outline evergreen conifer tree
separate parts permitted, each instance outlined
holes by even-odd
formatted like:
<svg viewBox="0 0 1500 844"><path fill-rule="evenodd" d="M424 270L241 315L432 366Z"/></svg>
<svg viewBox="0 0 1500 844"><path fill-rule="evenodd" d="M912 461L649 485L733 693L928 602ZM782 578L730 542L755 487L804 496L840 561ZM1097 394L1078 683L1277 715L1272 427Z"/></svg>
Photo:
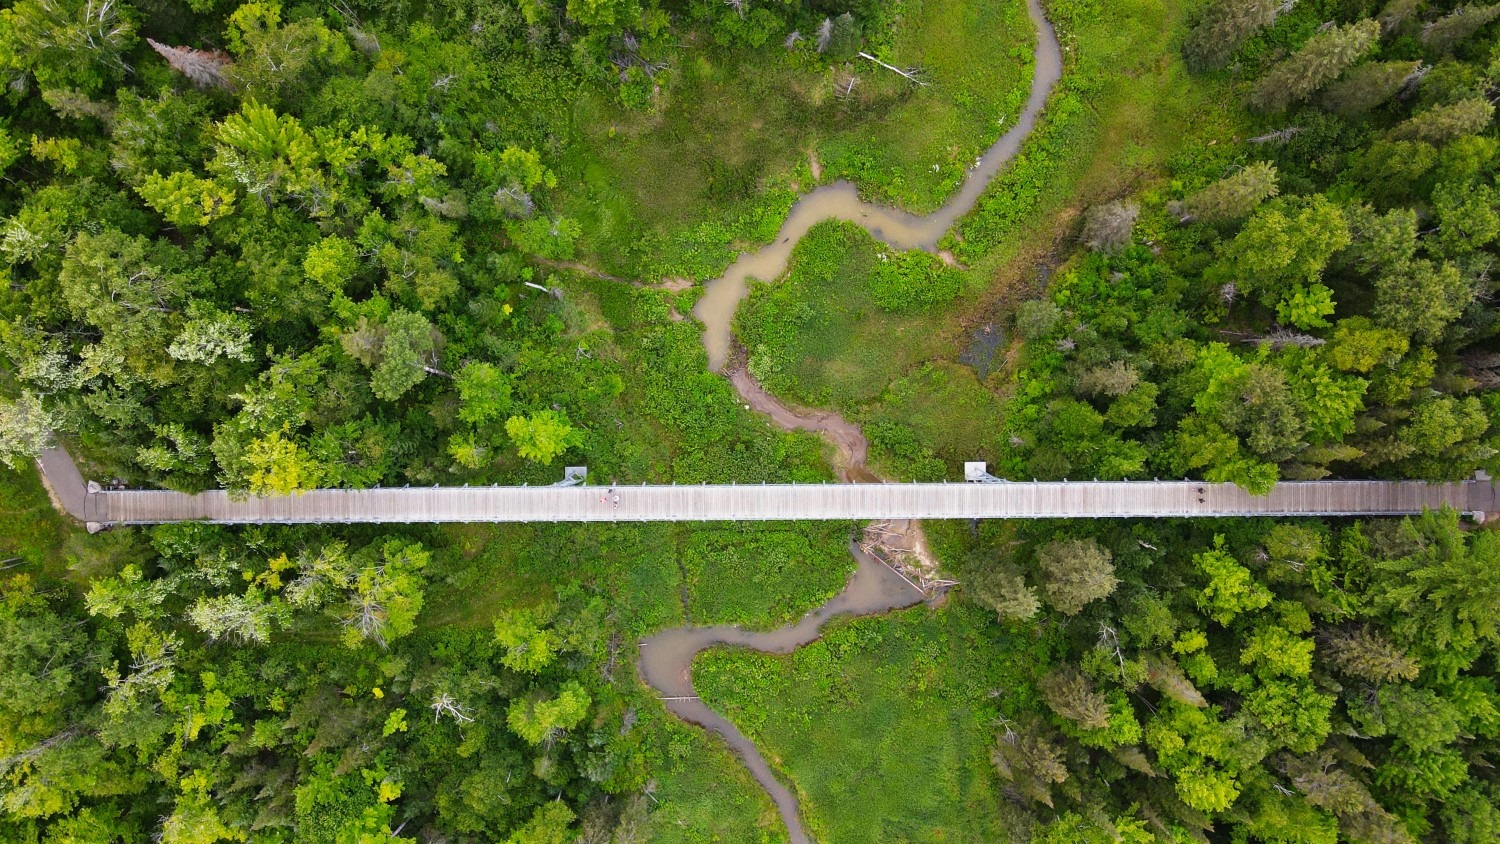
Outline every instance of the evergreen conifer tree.
<svg viewBox="0 0 1500 844"><path fill-rule="evenodd" d="M1277 171L1273 164L1266 162L1255 162L1229 176L1190 195L1175 207L1184 219L1213 223L1229 222L1247 216L1263 201L1278 194Z"/></svg>
<svg viewBox="0 0 1500 844"><path fill-rule="evenodd" d="M1327 659L1342 672L1362 679L1378 682L1415 679L1420 671L1420 663L1377 631L1364 627L1351 630L1335 632L1327 637L1323 650Z"/></svg>
<svg viewBox="0 0 1500 844"><path fill-rule="evenodd" d="M1070 666L1050 671L1038 681L1037 686L1047 704L1055 713L1085 729L1098 730L1108 728L1109 710L1108 701L1095 690L1088 677Z"/></svg>
<svg viewBox="0 0 1500 844"><path fill-rule="evenodd" d="M1444 52L1451 50L1454 46L1472 36L1480 29L1500 16L1500 4L1482 7L1460 6L1449 14L1424 26L1420 38L1422 44L1432 50Z"/></svg>
<svg viewBox="0 0 1500 844"><path fill-rule="evenodd" d="M1075 615L1088 603L1108 596L1118 583L1114 570L1111 553L1092 539L1071 539L1052 542L1038 550L1037 558L1044 580L1043 589L1050 603L1058 610L1068 615Z"/></svg>
<svg viewBox="0 0 1500 844"><path fill-rule="evenodd" d="M1405 23L1415 17L1421 5L1424 0L1388 0L1376 18L1381 24L1384 32L1393 33L1401 29Z"/></svg>
<svg viewBox="0 0 1500 844"><path fill-rule="evenodd" d="M1452 104L1438 106L1416 114L1391 130L1391 136L1394 140L1417 141L1440 146L1460 137L1479 133L1489 125L1494 115L1494 105L1482 97L1472 97Z"/></svg>
<svg viewBox="0 0 1500 844"><path fill-rule="evenodd" d="M185 76L201 89L228 89L233 86L223 73L224 68L231 63L229 57L223 53L192 49L188 47L172 47L147 37L147 43L168 62L172 68Z"/></svg>
<svg viewBox="0 0 1500 844"><path fill-rule="evenodd" d="M1033 617L1040 608L1040 600L1035 589L1027 585L1023 574L1011 565L990 565L982 567L966 580L966 587L979 602L995 610L1000 620L1025 620Z"/></svg>
<svg viewBox="0 0 1500 844"><path fill-rule="evenodd" d="M1394 97L1421 66L1420 62L1411 61L1368 62L1354 68L1324 90L1319 99L1324 107L1344 117L1352 117L1365 113Z"/></svg>
<svg viewBox="0 0 1500 844"><path fill-rule="evenodd" d="M1219 0L1208 8L1189 34L1183 48L1185 56L1192 68L1199 71L1211 70L1223 67L1246 40L1271 24L1284 8L1282 0Z"/></svg>
<svg viewBox="0 0 1500 844"><path fill-rule="evenodd" d="M1378 22L1369 19L1355 23L1334 27L1313 37L1295 54L1272 68L1261 77L1250 96L1250 103L1255 109L1266 112L1282 111L1292 104L1305 100L1324 86L1335 80L1347 69L1364 57L1376 45L1381 29Z"/></svg>

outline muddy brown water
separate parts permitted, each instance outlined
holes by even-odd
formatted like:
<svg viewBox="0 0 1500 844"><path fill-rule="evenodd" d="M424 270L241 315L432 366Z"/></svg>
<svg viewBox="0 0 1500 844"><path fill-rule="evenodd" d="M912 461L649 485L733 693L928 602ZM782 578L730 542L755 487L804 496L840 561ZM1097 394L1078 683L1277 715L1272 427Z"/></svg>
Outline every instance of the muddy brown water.
<svg viewBox="0 0 1500 844"><path fill-rule="evenodd" d="M805 430L820 433L835 446L840 456L839 476L841 481L847 483L880 483L880 479L865 467L868 454L868 441L858 426L832 411L794 410L771 395L752 377L739 358L731 367L727 374L736 391L749 407L769 417L773 423L784 430Z"/></svg>
<svg viewBox="0 0 1500 844"><path fill-rule="evenodd" d="M754 777L770 795L786 825L792 844L812 844L800 821L798 802L790 790L776 777L756 746L727 719L701 701L696 695L691 676L692 661L699 652L721 645L741 646L768 653L785 654L819 639L824 623L838 615L859 616L877 614L918 604L924 596L901 576L851 542L849 548L859 565L843 591L793 624L770 632L754 632L733 626L680 627L666 630L641 642L639 668L642 679L660 693L668 710L677 716L719 734L743 759Z"/></svg>
<svg viewBox="0 0 1500 844"><path fill-rule="evenodd" d="M926 217L861 201L853 184L843 181L817 188L794 204L774 241L756 252L742 254L721 277L708 283L692 314L705 326L703 338L711 371L725 372L744 401L784 429L818 431L836 446L841 457L840 478L845 482L881 482L865 466L869 443L857 426L833 412L791 409L766 392L745 369L743 353L735 355L732 325L735 312L748 293L749 279L775 280L784 274L792 248L817 222L836 218L860 224L876 239L894 248L934 251L949 226L972 209L989 182L1015 154L1035 126L1046 99L1061 75L1062 58L1055 32L1045 18L1039 0L1025 0L1036 34L1035 67L1030 96L1017 122L986 151L957 192L943 207ZM778 779L754 744L727 719L697 698L691 675L693 658L706 649L722 645L746 647L768 653L785 654L818 639L825 622L838 615L868 616L921 603L924 595L905 578L851 542L849 547L858 567L843 591L793 625L769 632L755 632L732 626L687 626L665 630L640 643L639 673L674 715L716 733L741 756L754 778L769 793L787 829L791 844L813 844L801 822L798 803L791 791Z"/></svg>

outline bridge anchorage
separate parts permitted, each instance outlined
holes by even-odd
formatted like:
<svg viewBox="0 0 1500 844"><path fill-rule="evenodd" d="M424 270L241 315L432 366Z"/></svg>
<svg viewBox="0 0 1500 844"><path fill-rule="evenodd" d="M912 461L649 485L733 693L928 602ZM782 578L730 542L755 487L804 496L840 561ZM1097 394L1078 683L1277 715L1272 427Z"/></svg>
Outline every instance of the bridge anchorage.
<svg viewBox="0 0 1500 844"><path fill-rule="evenodd" d="M977 461L964 462L964 477L967 482L976 483L1011 483L1006 479L997 477L987 473L987 462Z"/></svg>
<svg viewBox="0 0 1500 844"><path fill-rule="evenodd" d="M563 480L557 482L551 485L553 487L569 487L585 484L588 472L586 466L566 466Z"/></svg>

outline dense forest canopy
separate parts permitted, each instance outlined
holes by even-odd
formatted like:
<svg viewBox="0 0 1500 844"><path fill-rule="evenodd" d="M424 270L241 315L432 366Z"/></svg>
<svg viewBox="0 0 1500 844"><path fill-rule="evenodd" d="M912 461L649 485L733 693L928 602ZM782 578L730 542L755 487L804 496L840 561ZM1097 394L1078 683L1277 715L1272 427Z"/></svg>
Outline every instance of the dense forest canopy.
<svg viewBox="0 0 1500 844"><path fill-rule="evenodd" d="M59 439L99 478L140 486L287 494L318 487L556 481L565 460L620 481L830 480L818 440L769 430L705 364L691 303L741 246L769 241L800 188L844 175L878 198L933 208L1024 99L1029 56L1020 4L742 0L299 4L18 0L0 8L0 459L16 468ZM834 408L865 427L874 463L894 478L955 479L959 461L981 457L1012 479L1198 477L1263 491L1279 481L1339 477L1458 479L1500 470L1494 258L1500 246L1500 148L1492 105L1500 86L1500 7L1435 0L1221 0L1184 4L1052 0L1068 63L1039 128L937 255L890 251L853 226L823 223L796 247L786 279L757 289L737 325L751 372L775 395ZM725 752L673 722L633 675L634 642L674 623L784 624L834 594L847 573L847 525L453 529L159 527L82 537L57 520L27 475L0 472L0 840L43 844L450 841L525 844L784 839L778 820ZM838 657L877 647L876 623L919 662L877 668L957 741L981 747L982 770L940 771L986 801L951 807L1036 842L1487 842L1499 839L1496 535L1434 512L1408 520L932 525L936 553L961 582L954 604L856 624L806 662L717 653L703 694L747 718L757 742L796 741L770 709L808 720L859 704ZM1078 185L1066 163L1114 141L1089 122L1147 73L1103 51L1098 35L1163 8L1172 52L1145 57L1218 106L1159 150L1125 150L1131 171L1073 215L1044 204L1048 184ZM973 64L1008 68L927 89L851 71L862 50L884 59L929 5L960 23L1003 21ZM1004 353L971 372L934 327L986 297L1014 254L1046 262L1045 288L1003 311ZM821 177L802 148L747 152L719 121L736 99L773 124L825 135ZM930 128L915 174L868 136ZM1019 253L1045 211L1065 235ZM941 120L899 109L951 98ZM813 678L766 694L779 670Z"/></svg>
<svg viewBox="0 0 1500 844"><path fill-rule="evenodd" d="M633 362L565 302L529 289L551 280L537 262L573 260L581 226L559 209L556 161L580 143L571 108L586 97L649 113L670 96L679 39L698 32L725 49L765 47L813 71L849 59L869 24L876 44L892 27L879 6L591 3L404 6L22 1L0 9L0 153L5 282L0 294L0 456L14 467L60 436L98 477L191 490L221 486L257 493L468 478L553 478L560 455L593 442L591 429L639 413L620 406L627 373L676 434L658 452L605 446L595 470L697 477L709 472L773 472L824 478L810 440L740 441L739 420L712 419L683 384L706 383L692 331L670 329L663 295L624 287L607 305L618 320L646 326ZM418 627L431 580L452 582L464 556L444 534L226 529L185 525L109 538L66 557L74 572L0 572L0 840L53 842L498 841L644 840L648 794L672 733L648 710L620 649L650 627L606 602L606 587L568 566L541 591L455 625ZM527 556L557 556L555 539L536 538ZM36 493L7 485L8 506Z"/></svg>
<svg viewBox="0 0 1500 844"><path fill-rule="evenodd" d="M1493 253L1496 239L1495 30L1500 5L1216 0L1199 8L1182 46L1188 66L1243 98L1243 142L1182 153L1168 181L1087 210L1079 230L1080 253L1062 269L1046 296L1019 306L1013 325L1023 344L1005 425L1013 450L1001 463L1010 477L1203 477L1264 491L1279 480L1369 476L1459 479L1497 467ZM1466 534L1452 512L1395 522L1090 525L1018 525L969 544L967 590L1038 654L998 734L992 759L1017 799L1054 818L1041 836L1046 841L1480 842L1500 835L1495 777L1497 606L1493 532Z"/></svg>
<svg viewBox="0 0 1500 844"><path fill-rule="evenodd" d="M1378 21L1361 3L1300 3L1269 31L1282 9L1275 4L1226 2L1207 5L1184 46L1191 64L1230 68L1254 117L1254 136L1242 145L1183 162L1172 184L1090 211L1081 236L1092 255L1064 274L1051 298L1023 305L1015 324L1028 349L1008 423L1019 447L1006 464L1015 476L1206 477L1264 491L1279 479L1374 476L1458 479L1495 464L1492 278L1495 236L1492 39L1474 37L1494 14L1464 9L1424 22L1389 5Z"/></svg>
<svg viewBox="0 0 1500 844"><path fill-rule="evenodd" d="M628 3L455 4L429 10L289 7L274 3L124 5L43 1L15 3L0 19L7 119L0 126L6 288L3 301L7 396L0 412L0 450L11 464L35 451L51 431L67 432L107 477L184 489L222 486L261 493L439 478L493 467L498 451L543 465L586 441L580 423L601 416L623 387L609 363L582 353L561 361L556 311L522 284L546 280L529 261L574 259L581 225L557 208L558 179L551 163L578 143L570 106L588 92L644 109L666 97L675 40L702 29L721 45L759 47L796 29L808 35L776 49L810 68L850 58L865 22L877 33L891 28L878 4L738 7L704 2L673 10Z"/></svg>

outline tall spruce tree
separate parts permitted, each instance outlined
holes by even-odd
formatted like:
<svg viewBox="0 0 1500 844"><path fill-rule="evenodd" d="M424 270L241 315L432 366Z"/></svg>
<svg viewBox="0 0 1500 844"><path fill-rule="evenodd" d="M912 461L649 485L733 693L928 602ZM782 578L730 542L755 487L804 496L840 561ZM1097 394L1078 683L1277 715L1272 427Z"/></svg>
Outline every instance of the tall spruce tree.
<svg viewBox="0 0 1500 844"><path fill-rule="evenodd" d="M1335 631L1327 635L1320 648L1328 660L1341 671L1352 676L1375 682L1387 682L1416 679L1421 664L1377 630L1363 627L1355 629Z"/></svg>
<svg viewBox="0 0 1500 844"><path fill-rule="evenodd" d="M1271 24L1285 7L1281 0L1218 0L1204 11L1203 16L1190 32L1183 47L1185 57L1192 68L1199 71L1213 70L1224 66L1238 49L1251 37Z"/></svg>
<svg viewBox="0 0 1500 844"><path fill-rule="evenodd" d="M1267 162L1255 162L1187 197L1175 208L1185 221L1194 220L1211 223L1229 222L1247 216L1265 200L1276 196L1278 192L1276 166Z"/></svg>
<svg viewBox="0 0 1500 844"><path fill-rule="evenodd" d="M1068 615L1076 615L1088 603L1108 596L1118 583L1112 562L1112 553L1091 539L1070 539L1051 542L1037 551L1037 561L1043 576L1043 590L1049 602L1058 610Z"/></svg>
<svg viewBox="0 0 1500 844"><path fill-rule="evenodd" d="M1291 105L1305 100L1338 77L1366 55L1378 41L1381 29L1377 21L1368 19L1356 23L1334 27L1313 37L1292 56L1270 69L1257 83L1250 96L1250 103L1255 109L1266 112L1282 111Z"/></svg>
<svg viewBox="0 0 1500 844"><path fill-rule="evenodd" d="M1421 63L1416 61L1368 62L1352 69L1322 92L1318 100L1325 108L1347 118L1357 116L1377 107L1397 94L1421 67Z"/></svg>
<svg viewBox="0 0 1500 844"><path fill-rule="evenodd" d="M1088 677L1070 666L1047 673L1038 681L1037 686L1048 706L1053 712L1087 730L1106 729L1109 721L1109 707L1107 699L1095 689Z"/></svg>
<svg viewBox="0 0 1500 844"><path fill-rule="evenodd" d="M1407 22L1415 18L1424 0L1388 0L1377 16L1377 20L1381 23L1384 33L1395 33L1402 29Z"/></svg>
<svg viewBox="0 0 1500 844"><path fill-rule="evenodd" d="M1472 97L1451 104L1438 106L1419 113L1392 129L1391 138L1400 141L1417 141L1440 146L1461 137L1482 132L1490 123L1494 115L1494 105L1482 97Z"/></svg>
<svg viewBox="0 0 1500 844"><path fill-rule="evenodd" d="M1472 36L1482 28L1500 16L1500 4L1481 7L1462 5L1447 15L1424 26L1420 36L1422 44L1432 50L1443 52L1451 51L1454 46Z"/></svg>

